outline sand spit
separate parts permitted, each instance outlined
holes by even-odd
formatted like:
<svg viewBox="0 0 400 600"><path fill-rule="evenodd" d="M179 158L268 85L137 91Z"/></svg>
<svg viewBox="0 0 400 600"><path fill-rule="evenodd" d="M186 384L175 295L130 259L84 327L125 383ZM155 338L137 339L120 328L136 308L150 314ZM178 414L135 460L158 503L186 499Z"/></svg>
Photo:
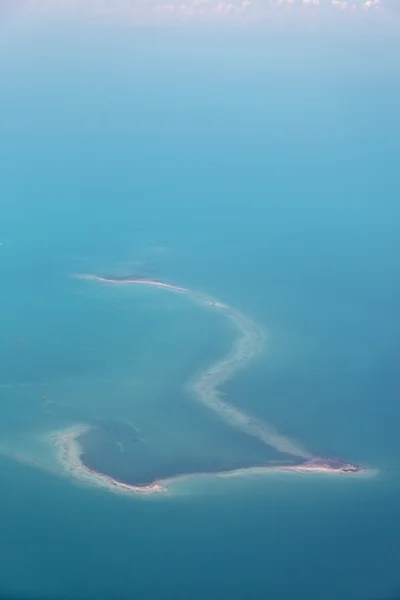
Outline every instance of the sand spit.
<svg viewBox="0 0 400 600"><path fill-rule="evenodd" d="M155 482L149 485L139 486L132 485L116 480L111 477L88 468L81 460L82 449L79 443L79 437L88 432L92 427L85 425L78 425L67 429L55 431L48 436L48 439L57 450L58 459L66 474L79 481L95 487L102 487L114 492L121 493L149 494L157 492L163 492L167 490L160 484Z"/></svg>
<svg viewBox="0 0 400 600"><path fill-rule="evenodd" d="M240 312L208 295L182 287L150 279L114 279L91 275L75 275L81 279L87 279L114 285L145 285L186 294L193 300L206 308L218 310L233 323L237 331L238 335L233 347L228 355L221 360L211 366L190 383L189 390L196 399L218 414L227 423L260 440L277 451L307 460L313 458L312 454L290 439L277 432L275 428L256 419L223 400L218 388L232 377L236 371L244 367L264 350L264 333L260 327Z"/></svg>
<svg viewBox="0 0 400 600"><path fill-rule="evenodd" d="M56 448L58 461L62 468L64 474L87 486L104 488L111 492L120 494L149 495L169 492L170 486L176 483L202 478L229 478L260 475L266 475L276 473L329 473L358 475L367 473L370 475L374 473L360 467L329 459L315 458L300 465L275 464L268 466L255 466L212 473L203 472L195 473L190 473L155 481L150 484L141 486L128 484L117 480L111 477L88 468L81 460L82 449L79 443L79 437L88 432L92 427L85 425L79 425L65 429L52 432L46 439ZM32 463L33 466L39 466Z"/></svg>
<svg viewBox="0 0 400 600"><path fill-rule="evenodd" d="M262 330L243 314L207 295L182 287L151 279L131 278L115 279L92 275L74 275L74 277L114 285L145 285L186 294L205 307L219 310L232 321L238 332L238 337L230 353L198 376L189 387L194 397L216 413L230 425L240 429L249 435L256 437L269 446L280 452L304 459L304 463L297 465L276 464L262 467L251 467L215 473L191 473L170 478L142 486L128 484L88 468L81 459L82 451L78 438L91 428L85 424L65 430L54 432L50 437L51 443L57 447L59 461L68 475L88 484L107 488L111 491L139 494L149 494L167 491L167 485L179 480L196 477L228 477L275 472L318 473L358 474L366 471L363 467L335 459L315 457L292 440L277 432L274 427L250 416L222 399L218 387L232 377L235 371L244 366L253 358L261 352L264 346L264 336Z"/></svg>

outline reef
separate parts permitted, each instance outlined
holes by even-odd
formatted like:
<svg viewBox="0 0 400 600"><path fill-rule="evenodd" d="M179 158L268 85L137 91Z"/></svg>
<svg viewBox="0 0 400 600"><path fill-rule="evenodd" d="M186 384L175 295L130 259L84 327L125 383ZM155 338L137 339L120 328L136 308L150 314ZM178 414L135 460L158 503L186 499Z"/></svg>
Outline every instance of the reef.
<svg viewBox="0 0 400 600"><path fill-rule="evenodd" d="M235 326L238 333L235 343L229 354L202 372L190 385L192 396L215 413L229 425L252 437L257 438L260 442L282 454L286 459L277 464L265 464L206 473L217 476L240 475L248 473L273 471L314 472L353 474L365 472L366 468L337 459L317 457L286 436L279 433L274 427L251 416L223 399L219 387L232 377L235 372L245 366L262 351L264 344L263 331L242 313L208 295L185 288L153 279L139 278L115 278L92 275L76 275L76 277L112 285L145 285L186 295L196 302L209 309L217 310L226 316ZM131 425L118 421L106 423L98 420L77 429L56 432L51 439L59 449L61 462L70 474L91 483L104 486L115 491L142 493L149 493L166 491L168 483L178 478L201 475L205 473L195 472L177 473L168 478L135 485L91 467L86 460L81 444L84 437L95 427L102 427L109 432L123 432L136 440L136 431Z"/></svg>

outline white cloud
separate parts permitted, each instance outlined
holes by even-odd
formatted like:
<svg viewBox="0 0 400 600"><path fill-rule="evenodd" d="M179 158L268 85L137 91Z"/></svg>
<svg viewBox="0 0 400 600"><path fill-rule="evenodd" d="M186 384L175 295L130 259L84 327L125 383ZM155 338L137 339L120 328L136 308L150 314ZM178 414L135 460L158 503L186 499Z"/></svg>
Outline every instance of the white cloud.
<svg viewBox="0 0 400 600"><path fill-rule="evenodd" d="M253 15L265 16L276 15L278 11L283 10L285 14L297 15L300 10L321 12L323 14L336 13L347 13L348 9L353 13L370 13L384 11L387 3L390 11L392 0L183 0L129 0L13 0L20 11L30 14L78 14L107 19L126 19L130 22L135 20L135 17L145 15L149 18L165 15L173 15L188 18L222 16L226 18Z"/></svg>

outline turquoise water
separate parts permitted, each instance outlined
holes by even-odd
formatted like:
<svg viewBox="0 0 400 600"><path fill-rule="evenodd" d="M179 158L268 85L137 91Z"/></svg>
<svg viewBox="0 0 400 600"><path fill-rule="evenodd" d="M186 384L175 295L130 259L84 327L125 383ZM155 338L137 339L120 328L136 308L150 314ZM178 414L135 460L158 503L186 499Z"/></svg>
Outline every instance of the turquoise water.
<svg viewBox="0 0 400 600"><path fill-rule="evenodd" d="M339 40L265 39L245 33L172 34L141 31L134 40L132 33L71 29L61 32L7 31L1 61L6 119L2 124L0 173L2 186L0 234L1 313L0 370L1 495L0 590L6 594L60 597L233 598L372 599L391 596L400 588L399 451L398 307L400 294L396 151L399 128L396 109L400 95L392 42L358 37ZM266 332L266 352L223 387L231 402L317 454L363 464L377 474L373 477L281 474L227 479L201 479L175 483L169 495L135 499L80 485L53 472L57 461L42 438L61 424L43 410L43 395L68 408L70 423L91 418L128 419L162 457L237 460L259 452L185 395L183 387L194 374L228 351L235 336L228 321L171 293L126 287L106 288L68 276L88 272L148 275L208 293L248 315Z"/></svg>

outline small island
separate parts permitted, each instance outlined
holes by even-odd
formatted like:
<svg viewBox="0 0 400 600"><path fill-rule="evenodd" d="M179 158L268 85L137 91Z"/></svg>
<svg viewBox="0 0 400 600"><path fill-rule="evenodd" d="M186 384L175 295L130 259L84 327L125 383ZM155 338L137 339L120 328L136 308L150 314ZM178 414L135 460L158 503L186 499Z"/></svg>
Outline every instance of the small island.
<svg viewBox="0 0 400 600"><path fill-rule="evenodd" d="M367 471L364 467L333 458L325 458L316 456L289 438L277 432L274 427L259 420L238 409L222 398L219 388L239 369L248 364L250 360L262 351L264 344L264 336L262 330L242 313L205 294L157 280L144 278L116 278L93 275L75 275L75 277L111 285L145 285L186 295L194 301L206 308L219 311L231 320L237 331L237 338L229 354L202 372L189 386L189 392L196 401L200 402L216 414L229 426L279 454L283 460L262 460L255 464L246 464L231 467L209 464L200 469L183 466L175 470L162 470L146 477L136 475L122 476L112 471L109 466L102 468L101 460L95 459L85 448L86 440L102 433L99 424L83 423L75 427L54 432L51 436L51 441L57 448L59 460L66 472L71 476L92 485L101 486L113 491L146 494L166 492L169 483L180 478L207 475L220 477L235 476L273 471L308 473L318 472L344 474L359 474ZM108 432L127 429L113 425ZM128 435L134 441L135 436ZM123 442L116 441L120 446Z"/></svg>

